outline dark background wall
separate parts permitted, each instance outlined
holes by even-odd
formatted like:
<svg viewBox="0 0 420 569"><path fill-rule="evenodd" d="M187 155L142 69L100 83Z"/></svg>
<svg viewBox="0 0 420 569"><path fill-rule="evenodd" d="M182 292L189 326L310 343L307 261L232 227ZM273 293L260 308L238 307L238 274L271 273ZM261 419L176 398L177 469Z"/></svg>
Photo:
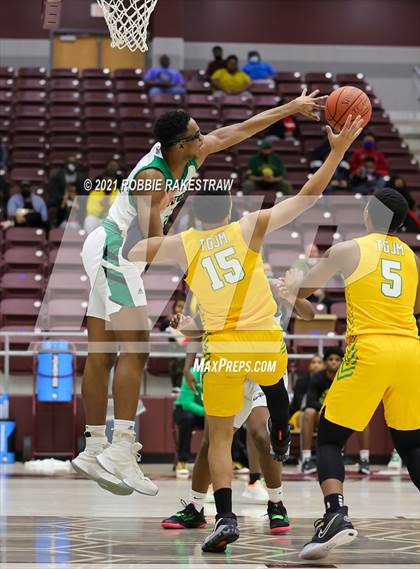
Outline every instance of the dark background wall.
<svg viewBox="0 0 420 569"><path fill-rule="evenodd" d="M163 37L182 37L187 41L252 42L272 43L323 44L389 45L402 46L420 46L420 2L416 0L158 0L153 25L153 35ZM46 38L49 34L40 28L40 0L0 0L0 38ZM90 18L90 5L95 0L64 0L62 28L106 30L103 18Z"/></svg>

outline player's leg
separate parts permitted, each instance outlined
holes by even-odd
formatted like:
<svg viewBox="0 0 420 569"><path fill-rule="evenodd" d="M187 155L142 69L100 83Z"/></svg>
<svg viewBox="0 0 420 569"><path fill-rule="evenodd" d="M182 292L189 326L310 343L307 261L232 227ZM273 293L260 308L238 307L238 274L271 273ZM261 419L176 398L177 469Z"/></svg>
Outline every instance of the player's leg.
<svg viewBox="0 0 420 569"><path fill-rule="evenodd" d="M174 409L173 419L178 428L177 454L176 475L178 477L188 477L189 473L187 465L191 455L191 441L194 430L196 426L196 414L185 410L179 406Z"/></svg>
<svg viewBox="0 0 420 569"><path fill-rule="evenodd" d="M395 448L400 456L406 464L410 477L416 487L420 490L420 429L403 431L390 428L390 432L394 442Z"/></svg>
<svg viewBox="0 0 420 569"><path fill-rule="evenodd" d="M204 516L204 501L211 479L208 458L208 450L209 446L208 433L208 428L206 422L200 448L197 454L192 473L191 488L190 493L186 500L182 501L184 508L172 516L162 521L161 526L165 529L189 529L202 528L206 527L206 520Z"/></svg>
<svg viewBox="0 0 420 569"><path fill-rule="evenodd" d="M270 529L273 534L284 533L290 529L290 525L287 511L282 502L283 495L282 482L282 465L273 459L270 452L270 442L266 427L268 416L269 416L267 408L263 406L253 407L247 423L247 428L251 436L258 451L261 468L267 486L268 498L267 511L270 522Z"/></svg>
<svg viewBox="0 0 420 569"><path fill-rule="evenodd" d="M96 317L88 316L87 321L88 337L89 341L88 348L88 354L85 366L82 384L82 395L84 403L86 423L85 430L85 439L86 445L85 450L72 461L73 468L79 473L97 482L105 489L117 494L124 495L131 494L132 490L126 487L119 479L108 473L98 464L96 458L109 444L105 434L106 426L106 416L108 400L108 388L110 371L114 364L116 356L113 351L114 337L112 331L108 330L105 320Z"/></svg>
<svg viewBox="0 0 420 569"><path fill-rule="evenodd" d="M319 410L308 407L302 412L301 431L301 458L302 462L301 469L304 474L311 474L317 471L316 461L312 456L313 436L319 422Z"/></svg>
<svg viewBox="0 0 420 569"><path fill-rule="evenodd" d="M267 493L265 488L261 482L261 469L259 457L259 452L255 444L254 440L247 423L246 428L246 446L248 458L249 470L248 481L242 495L243 501L251 503L266 504L268 499ZM268 438L268 432L267 434L267 440Z"/></svg>
<svg viewBox="0 0 420 569"><path fill-rule="evenodd" d="M203 551L212 552L224 552L227 544L237 540L239 536L239 531L237 526L236 517L232 510L232 491L231 487L232 477L232 470L231 449L233 434L234 415L230 416L216 416L208 414L207 418L209 433L209 446L208 455L211 477L213 483L215 503L217 512L214 530L206 539L202 547Z"/></svg>
<svg viewBox="0 0 420 569"><path fill-rule="evenodd" d="M120 311L111 315L111 324L119 351L119 356L115 371L113 385L114 411L115 416L113 438L111 445L96 458L103 468L123 481L126 486L140 493L155 495L158 491L156 485L149 479L145 477L138 463L141 444L135 442L135 420L139 399L140 386L144 367L148 357L148 341L149 337L146 307L137 308L123 307Z"/></svg>
<svg viewBox="0 0 420 569"><path fill-rule="evenodd" d="M348 515L348 508L344 505L343 490L343 485L345 474L342 456L342 449L351 434L352 430L333 423L327 420L323 410L319 423L317 445L318 478L324 496L325 512L323 518L315 522L315 533L311 541L304 546L300 554L302 559L320 559L326 556L330 549L349 543L355 539L357 532L354 528Z"/></svg>

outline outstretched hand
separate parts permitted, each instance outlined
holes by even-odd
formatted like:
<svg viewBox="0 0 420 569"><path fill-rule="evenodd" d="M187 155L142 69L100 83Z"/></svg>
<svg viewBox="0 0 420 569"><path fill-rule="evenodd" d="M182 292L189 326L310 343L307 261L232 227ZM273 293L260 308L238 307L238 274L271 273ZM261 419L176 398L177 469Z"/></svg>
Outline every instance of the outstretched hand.
<svg viewBox="0 0 420 569"><path fill-rule="evenodd" d="M324 105L320 104L327 99L328 95L322 96L318 96L320 91L318 89L307 95L307 90L308 89L304 88L300 96L293 100L293 102L297 108L296 112L313 119L319 122L320 117L317 111L324 109Z"/></svg>
<svg viewBox="0 0 420 569"><path fill-rule="evenodd" d="M360 115L357 115L353 121L350 113L341 131L336 135L328 124L326 127L328 138L331 148L344 154L349 148L354 141L361 133L364 127L364 122Z"/></svg>

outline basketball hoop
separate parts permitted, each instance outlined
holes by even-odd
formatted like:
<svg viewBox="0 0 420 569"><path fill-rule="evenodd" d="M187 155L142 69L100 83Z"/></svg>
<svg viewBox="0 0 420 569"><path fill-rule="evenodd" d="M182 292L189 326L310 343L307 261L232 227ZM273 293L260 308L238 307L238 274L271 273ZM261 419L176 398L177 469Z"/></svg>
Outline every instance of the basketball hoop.
<svg viewBox="0 0 420 569"><path fill-rule="evenodd" d="M157 3L157 0L96 0L102 9L111 37L111 46L121 49L127 47L132 51L138 49L143 52L148 50L146 41L147 37L147 29L150 17Z"/></svg>

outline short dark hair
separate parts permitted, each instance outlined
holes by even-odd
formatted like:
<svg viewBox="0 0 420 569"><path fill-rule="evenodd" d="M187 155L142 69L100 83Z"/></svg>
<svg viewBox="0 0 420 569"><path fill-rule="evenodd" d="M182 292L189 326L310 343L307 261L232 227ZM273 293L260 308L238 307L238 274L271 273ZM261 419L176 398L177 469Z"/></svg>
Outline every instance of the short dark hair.
<svg viewBox="0 0 420 569"><path fill-rule="evenodd" d="M340 357L341 358L343 358L343 352L340 347L336 347L332 346L334 347L329 347L324 350L323 358L325 362L331 355L336 355Z"/></svg>
<svg viewBox="0 0 420 569"><path fill-rule="evenodd" d="M363 135L363 137L369 136L375 139L373 140L376 140L376 135L371 131L366 131Z"/></svg>
<svg viewBox="0 0 420 569"><path fill-rule="evenodd" d="M191 116L185 110L179 109L180 110L170 111L163 114L157 119L154 125L153 133L156 140L161 143L162 147L167 147L174 143L180 135L184 134L187 129L189 121L191 120Z"/></svg>
<svg viewBox="0 0 420 569"><path fill-rule="evenodd" d="M401 193L392 188L384 188L375 192L367 206L369 215L374 228L383 232L395 232L403 223L406 218L408 211L408 203ZM389 209L393 213L390 219Z"/></svg>
<svg viewBox="0 0 420 569"><path fill-rule="evenodd" d="M236 55L232 54L228 56L225 60L226 64L229 60L235 60L238 64L238 57Z"/></svg>
<svg viewBox="0 0 420 569"><path fill-rule="evenodd" d="M251 50L253 51L249 51L247 57L250 58L250 57L255 55L260 56L259 52L255 50Z"/></svg>
<svg viewBox="0 0 420 569"><path fill-rule="evenodd" d="M202 190L194 194L192 203L194 216L204 223L215 223L223 221L229 213L231 206L231 195L229 190L223 189L219 191L216 189L212 190Z"/></svg>

